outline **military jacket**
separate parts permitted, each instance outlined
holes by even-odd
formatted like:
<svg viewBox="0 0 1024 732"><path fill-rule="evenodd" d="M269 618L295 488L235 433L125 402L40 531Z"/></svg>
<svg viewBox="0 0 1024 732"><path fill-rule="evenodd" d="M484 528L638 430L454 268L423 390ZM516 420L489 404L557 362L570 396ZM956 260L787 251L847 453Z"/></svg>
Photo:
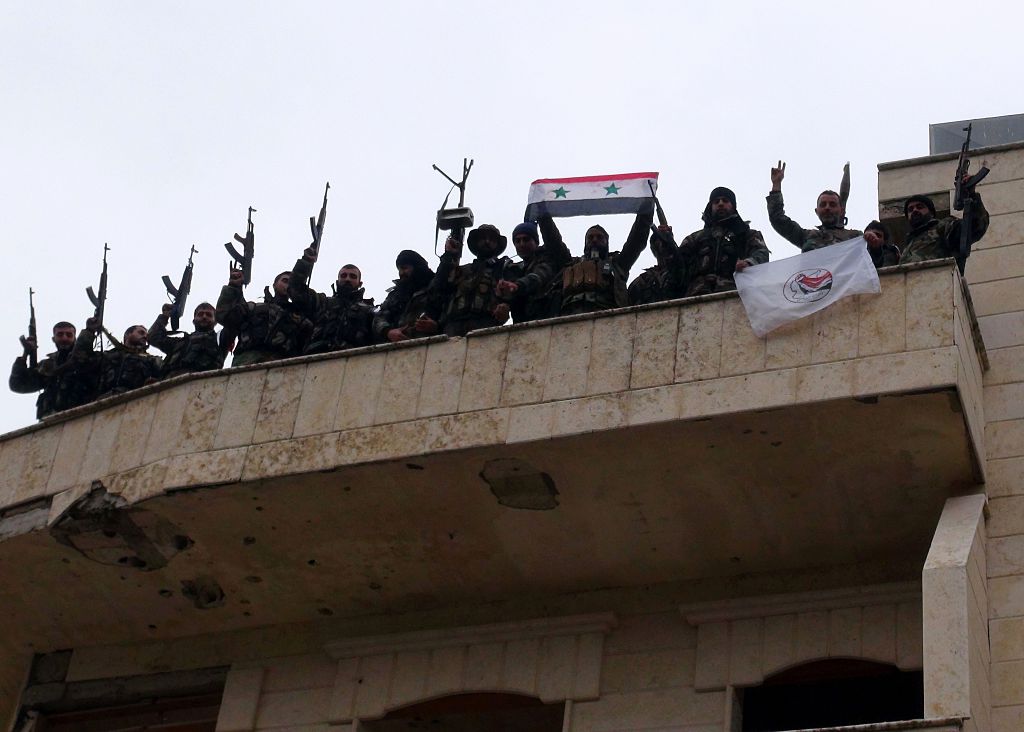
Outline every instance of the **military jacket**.
<svg viewBox="0 0 1024 732"><path fill-rule="evenodd" d="M900 264L957 256L959 252L961 219L948 217L940 220L934 219L910 231L900 257ZM981 201L980 196L976 194L973 225L970 240L972 244L982 238L989 224L989 215Z"/></svg>
<svg viewBox="0 0 1024 732"><path fill-rule="evenodd" d="M800 248L802 252L806 252L840 242L849 240L864 235L861 231L853 229L847 229L841 226L819 226L813 229L804 229L785 214L783 195L781 191L772 191L767 197L767 205L770 223L775 231L789 242Z"/></svg>
<svg viewBox="0 0 1024 732"><path fill-rule="evenodd" d="M387 332L396 328L401 329L408 338L426 337L426 334L415 331L414 324L422 314L434 320L439 320L440 314L433 291L428 286L414 291L399 280L395 280L384 301L379 308L373 320L373 332L376 339L381 342L387 342Z"/></svg>
<svg viewBox="0 0 1024 732"><path fill-rule="evenodd" d="M362 298L364 290L350 291L343 289L334 295L316 292L306 285L311 272L311 264L300 258L293 269L289 287L289 295L299 311L313 322L313 330L304 349L305 354L324 353L369 345L372 340L372 322L374 314L373 300Z"/></svg>
<svg viewBox="0 0 1024 732"><path fill-rule="evenodd" d="M510 261L507 257L477 258L471 263L459 266L458 256L447 251L441 258L441 264L438 269L432 285L441 295L446 303L443 319L445 324L462 320L492 320L495 326L500 324L493 317L492 312L501 302L497 295L496 286L498 281L504 278L505 270Z"/></svg>
<svg viewBox="0 0 1024 732"><path fill-rule="evenodd" d="M513 321L517 323L546 318L552 316L551 290L556 277L569 262L556 251L545 246L540 246L529 259L508 263L504 279L517 283L518 289L514 295L508 298Z"/></svg>
<svg viewBox="0 0 1024 732"><path fill-rule="evenodd" d="M669 268L659 265L646 269L630 283L627 292L629 304L634 305L646 304L668 300L676 297Z"/></svg>
<svg viewBox="0 0 1024 732"><path fill-rule="evenodd" d="M95 363L98 371L98 392L101 397L122 393L141 387L149 381L160 377L162 369L162 359L138 349L134 349L123 346L99 353L95 353L94 346L95 335L84 329L77 337L75 349L75 357L91 363Z"/></svg>
<svg viewBox="0 0 1024 732"><path fill-rule="evenodd" d="M899 264L901 253L898 247L884 242L881 248L875 249L868 247L868 252L872 259L874 266L878 268L892 266Z"/></svg>
<svg viewBox="0 0 1024 732"><path fill-rule="evenodd" d="M38 362L35 369L30 368L25 357L20 357L14 362L9 380L9 388L16 393L33 393L41 390L36 403L38 419L88 403L95 398L97 385L95 368L90 364L75 358L71 349L51 353Z"/></svg>
<svg viewBox="0 0 1024 732"><path fill-rule="evenodd" d="M288 358L301 355L306 342L313 330L313 323L299 312L286 296L268 296L264 302L246 302L240 286L224 285L217 302L217 322L236 339L232 364L238 366Z"/></svg>
<svg viewBox="0 0 1024 732"><path fill-rule="evenodd" d="M712 222L701 230L688 235L679 246L676 263L677 275L684 284L683 296L692 296L735 289L734 274L738 259L746 259L756 264L768 262L769 251L760 232L750 228L743 222L731 225L727 222Z"/></svg>
<svg viewBox="0 0 1024 732"><path fill-rule="evenodd" d="M160 314L149 330L149 343L166 354L162 369L162 378L169 378L183 374L222 369L227 350L221 347L217 334L212 330L170 335L166 328L168 320L167 316Z"/></svg>

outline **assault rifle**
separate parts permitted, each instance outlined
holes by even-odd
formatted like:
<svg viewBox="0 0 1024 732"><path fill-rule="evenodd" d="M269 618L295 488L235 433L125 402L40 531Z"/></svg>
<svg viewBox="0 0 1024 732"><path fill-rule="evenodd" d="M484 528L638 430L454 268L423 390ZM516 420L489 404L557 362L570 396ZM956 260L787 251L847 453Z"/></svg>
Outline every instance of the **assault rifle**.
<svg viewBox="0 0 1024 732"><path fill-rule="evenodd" d="M104 315L105 303L107 295L108 268L107 261L107 253L110 249L105 242L103 252L102 269L97 294L90 286L86 288L87 295L94 306L94 317L97 322L97 333L102 328Z"/></svg>
<svg viewBox="0 0 1024 732"><path fill-rule="evenodd" d="M662 227L669 227L667 217L663 209L657 196L652 182L648 179L648 185L651 192L654 203L659 224ZM651 229L656 239L663 244L672 244L674 248L674 242L670 233L660 230L659 227L652 224Z"/></svg>
<svg viewBox="0 0 1024 732"><path fill-rule="evenodd" d="M38 347L36 318L33 299L34 292L30 286L29 290L30 312L30 316L28 328L28 338L21 336L20 340L27 353L29 360L29 367L34 370L37 366L38 362ZM29 344L29 339L33 344L30 348Z"/></svg>
<svg viewBox="0 0 1024 732"><path fill-rule="evenodd" d="M449 231L451 237L461 244L466 228L473 226L474 220L473 212L464 205L465 190L467 178L475 161L464 158L462 178L457 182L435 164L431 166L452 184L454 188L450 189L437 213L435 235L435 250L439 230ZM450 209L446 208L451 193L457 187L459 191L459 200L457 208Z"/></svg>
<svg viewBox="0 0 1024 732"><path fill-rule="evenodd" d="M974 214L973 213L975 186L989 174L989 169L984 165L973 175L968 177L970 162L968 155L970 148L971 135L973 123L969 123L967 127L962 129L968 134L961 148L954 180L954 209L963 212L959 228L960 235L959 248L956 259L960 273L963 274L967 257L970 255Z"/></svg>
<svg viewBox="0 0 1024 732"><path fill-rule="evenodd" d="M244 238L235 232L234 240L243 245L243 253L240 255L231 242L226 242L224 246L233 259L232 267L239 266L243 273L243 285L248 285L251 280L251 269L254 256L254 229L251 214L257 211L251 205L248 209L247 230Z"/></svg>
<svg viewBox="0 0 1024 732"><path fill-rule="evenodd" d="M318 218L310 217L309 221L312 235L312 242L309 247L314 253L318 255L327 213L327 202L328 192L330 187L329 182L326 182L322 205L319 213Z"/></svg>
<svg viewBox="0 0 1024 732"><path fill-rule="evenodd" d="M177 331L180 323L180 319L184 313L186 302L191 288L193 269L193 255L198 251L193 244L186 266L183 271L179 285L176 288L168 276L162 276L162 280L168 294L172 299L172 308L169 318L173 331Z"/></svg>

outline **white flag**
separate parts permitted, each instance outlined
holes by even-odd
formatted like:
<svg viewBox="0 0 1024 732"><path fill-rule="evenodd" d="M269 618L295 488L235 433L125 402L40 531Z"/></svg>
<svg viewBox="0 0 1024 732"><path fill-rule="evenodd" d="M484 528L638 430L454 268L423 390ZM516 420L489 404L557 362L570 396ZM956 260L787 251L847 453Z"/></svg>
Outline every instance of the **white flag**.
<svg viewBox="0 0 1024 732"><path fill-rule="evenodd" d="M879 280L863 236L851 240L821 248L789 258L749 267L744 271L736 273L734 279L753 331L760 337L782 325L814 313L849 295L880 292Z"/></svg>

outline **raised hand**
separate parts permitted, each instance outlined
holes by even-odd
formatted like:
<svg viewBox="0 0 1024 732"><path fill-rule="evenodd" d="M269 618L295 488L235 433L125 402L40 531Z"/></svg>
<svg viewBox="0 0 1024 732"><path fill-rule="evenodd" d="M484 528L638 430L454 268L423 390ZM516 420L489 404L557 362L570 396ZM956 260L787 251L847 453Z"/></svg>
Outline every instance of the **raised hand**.
<svg viewBox="0 0 1024 732"><path fill-rule="evenodd" d="M784 178L786 165L784 161L780 160L778 162L778 166L771 169L771 173L772 191L781 191L781 185Z"/></svg>

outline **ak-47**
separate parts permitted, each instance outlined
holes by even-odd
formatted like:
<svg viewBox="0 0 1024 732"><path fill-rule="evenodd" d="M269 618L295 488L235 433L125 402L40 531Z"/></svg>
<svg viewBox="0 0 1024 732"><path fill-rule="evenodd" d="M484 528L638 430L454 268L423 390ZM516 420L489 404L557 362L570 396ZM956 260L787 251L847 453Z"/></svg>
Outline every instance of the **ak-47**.
<svg viewBox="0 0 1024 732"><path fill-rule="evenodd" d="M29 358L29 367L34 370L38 364L38 347L36 318L33 298L34 292L30 286L29 290L30 312L30 316L28 328L28 338L21 336L20 340Z"/></svg>
<svg viewBox="0 0 1024 732"><path fill-rule="evenodd" d="M669 224L665 213L657 196L652 182L648 179L648 185L651 192L654 203L659 224L659 226L651 225L652 232L658 241L664 244L674 243L671 234L667 231L663 230L658 226L668 228Z"/></svg>
<svg viewBox="0 0 1024 732"><path fill-rule="evenodd" d="M87 295L94 306L94 319L96 320L97 332L102 328L104 315L105 303L107 295L108 268L107 261L107 254L109 247L105 242L103 253L102 269L98 289L98 293L90 286L86 288Z"/></svg>
<svg viewBox="0 0 1024 732"><path fill-rule="evenodd" d="M312 241L309 248L318 256L327 212L327 199L330 186L329 182L326 182L322 205L318 217L310 217L309 221L312 237Z"/></svg>
<svg viewBox="0 0 1024 732"><path fill-rule="evenodd" d="M954 209L963 212L959 228L960 234L959 249L955 258L961 274L963 274L967 257L971 254L971 236L974 225L974 215L973 211L974 203L975 186L989 174L989 168L983 165L973 176L967 176L970 163L968 156L970 148L972 127L973 123L969 123L967 127L962 129L968 134L961 148L954 180Z"/></svg>
<svg viewBox="0 0 1024 732"><path fill-rule="evenodd" d="M172 307L169 318L172 329L177 332L181 318L184 313L186 302L191 288L193 269L193 255L198 251L193 244L186 266L183 271L179 285L176 288L168 276L162 276L162 280L168 294L172 299Z"/></svg>
<svg viewBox="0 0 1024 732"><path fill-rule="evenodd" d="M467 179L474 162L473 160L464 158L462 178L458 182L453 179L435 164L431 167L448 180L454 186L449 191L444 200L441 208L437 213L435 235L435 248L438 232L442 230L449 231L451 238L461 243L466 229L472 226L474 222L473 212L465 206L465 189ZM458 207L453 209L446 208L451 193L457 187L459 191L459 198Z"/></svg>
<svg viewBox="0 0 1024 732"><path fill-rule="evenodd" d="M247 230L244 238L235 232L234 240L243 245L243 252L241 256L230 241L224 245L234 262L233 267L237 264L243 273L243 285L248 285L251 280L251 269L254 256L254 229L252 219L252 214L257 211L251 205L248 209Z"/></svg>

